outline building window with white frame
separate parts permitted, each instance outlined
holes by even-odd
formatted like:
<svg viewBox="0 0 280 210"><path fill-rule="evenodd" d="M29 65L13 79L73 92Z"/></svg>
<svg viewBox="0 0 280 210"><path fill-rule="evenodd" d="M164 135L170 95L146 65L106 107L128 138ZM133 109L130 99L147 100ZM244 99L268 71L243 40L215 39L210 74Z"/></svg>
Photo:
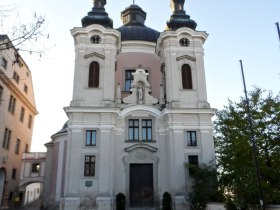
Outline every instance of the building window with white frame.
<svg viewBox="0 0 280 210"><path fill-rule="evenodd" d="M128 135L129 141L139 141L139 120L137 119L129 119L128 124L129 125L128 128Z"/></svg>
<svg viewBox="0 0 280 210"><path fill-rule="evenodd" d="M196 131L186 131L187 146L197 146L197 136Z"/></svg>
<svg viewBox="0 0 280 210"><path fill-rule="evenodd" d="M86 146L96 146L96 130L86 130Z"/></svg>
<svg viewBox="0 0 280 210"><path fill-rule="evenodd" d="M139 141L152 142L153 140L153 136L152 119L129 119L128 122L128 141L132 142L135 141Z"/></svg>
<svg viewBox="0 0 280 210"><path fill-rule="evenodd" d="M198 156L196 155L190 155L188 156L189 170L189 175L193 175L194 173L194 168L192 168L198 166L199 162L198 164Z"/></svg>
<svg viewBox="0 0 280 210"><path fill-rule="evenodd" d="M152 120L150 119L142 119L142 141L152 141Z"/></svg>
<svg viewBox="0 0 280 210"><path fill-rule="evenodd" d="M87 177L91 176L94 177L95 175L95 165L96 157L93 155L85 155L84 170L84 176Z"/></svg>

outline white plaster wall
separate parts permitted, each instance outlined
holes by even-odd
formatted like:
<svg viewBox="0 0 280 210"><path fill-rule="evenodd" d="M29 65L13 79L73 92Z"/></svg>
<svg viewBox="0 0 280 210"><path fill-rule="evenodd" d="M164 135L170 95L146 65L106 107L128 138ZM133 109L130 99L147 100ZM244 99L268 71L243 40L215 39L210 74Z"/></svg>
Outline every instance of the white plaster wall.
<svg viewBox="0 0 280 210"><path fill-rule="evenodd" d="M85 28L75 28L71 30L72 35L75 41L75 50L76 54L75 63L74 84L72 105L79 106L101 106L104 104L109 104L114 102L115 88L115 67L116 55L119 48L120 35L118 31L113 29L107 29L100 25L91 25ZM99 88L88 88L88 72L90 63L94 61L98 62L100 67L99 78ZM101 38L101 42L98 44L94 44L90 42L90 37L94 34L98 34Z"/></svg>
<svg viewBox="0 0 280 210"><path fill-rule="evenodd" d="M158 46L157 51L158 55L162 56L162 63L165 63L166 81L166 91L167 102L172 104L172 107L176 108L176 107L180 108L201 107L207 108L210 106L207 102L206 85L204 67L203 52L203 48L202 46L208 35L204 32L193 31L192 29L186 28L181 28L176 31L166 31L161 33L160 37L158 41ZM193 90L182 90L181 67L184 63L190 65L192 72ZM188 47L184 47L180 46L179 41L181 37L186 37L190 40L190 44Z"/></svg>
<svg viewBox="0 0 280 210"><path fill-rule="evenodd" d="M33 183L29 185L26 188L25 192L24 205L25 205L34 201L40 197L41 192L42 188L41 190L41 184L39 183Z"/></svg>

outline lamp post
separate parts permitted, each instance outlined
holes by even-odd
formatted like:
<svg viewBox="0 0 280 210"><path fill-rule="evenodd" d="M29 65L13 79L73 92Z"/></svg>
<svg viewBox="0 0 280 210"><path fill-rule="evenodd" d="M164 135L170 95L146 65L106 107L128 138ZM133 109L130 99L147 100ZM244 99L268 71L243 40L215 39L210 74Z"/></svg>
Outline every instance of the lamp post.
<svg viewBox="0 0 280 210"><path fill-rule="evenodd" d="M274 23L276 24L278 34L279 40L280 43L280 32L279 23L278 22Z"/></svg>
<svg viewBox="0 0 280 210"><path fill-rule="evenodd" d="M257 148L254 134L253 127L252 118L250 109L249 105L249 101L248 99L246 86L244 74L242 60L240 60L241 70L243 83L245 96L246 106L246 110L248 118L250 133L250 138L251 142L253 145L253 150L255 166L256 173L258 186L259 192L259 203L262 210L265 210L265 206L264 204L262 187L261 183L260 174L259 165L257 157Z"/></svg>

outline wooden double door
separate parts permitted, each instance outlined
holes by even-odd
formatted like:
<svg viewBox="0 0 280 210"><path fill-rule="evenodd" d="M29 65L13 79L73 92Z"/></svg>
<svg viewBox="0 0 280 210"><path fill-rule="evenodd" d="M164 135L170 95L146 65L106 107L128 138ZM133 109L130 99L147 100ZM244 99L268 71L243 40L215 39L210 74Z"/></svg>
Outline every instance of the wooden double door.
<svg viewBox="0 0 280 210"><path fill-rule="evenodd" d="M130 164L130 207L153 207L154 205L154 192L153 183L154 185L153 178L153 164Z"/></svg>

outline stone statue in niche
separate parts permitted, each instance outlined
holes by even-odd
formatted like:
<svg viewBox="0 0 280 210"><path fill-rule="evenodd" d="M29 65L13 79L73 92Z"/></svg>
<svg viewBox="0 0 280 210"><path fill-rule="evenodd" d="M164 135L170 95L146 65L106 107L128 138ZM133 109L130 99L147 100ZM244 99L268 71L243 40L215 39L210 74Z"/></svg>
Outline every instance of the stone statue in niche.
<svg viewBox="0 0 280 210"><path fill-rule="evenodd" d="M135 73L131 74L134 76L134 79L132 83L131 82L131 87L130 91L133 92L128 96L123 98L123 102L127 104L142 104L149 105L156 104L158 103L158 99L150 95L151 90L150 87L150 83L147 81L148 73L146 73L144 69L137 69Z"/></svg>
<svg viewBox="0 0 280 210"><path fill-rule="evenodd" d="M137 89L138 99L138 103L143 103L143 88L141 84L142 83L140 83Z"/></svg>

